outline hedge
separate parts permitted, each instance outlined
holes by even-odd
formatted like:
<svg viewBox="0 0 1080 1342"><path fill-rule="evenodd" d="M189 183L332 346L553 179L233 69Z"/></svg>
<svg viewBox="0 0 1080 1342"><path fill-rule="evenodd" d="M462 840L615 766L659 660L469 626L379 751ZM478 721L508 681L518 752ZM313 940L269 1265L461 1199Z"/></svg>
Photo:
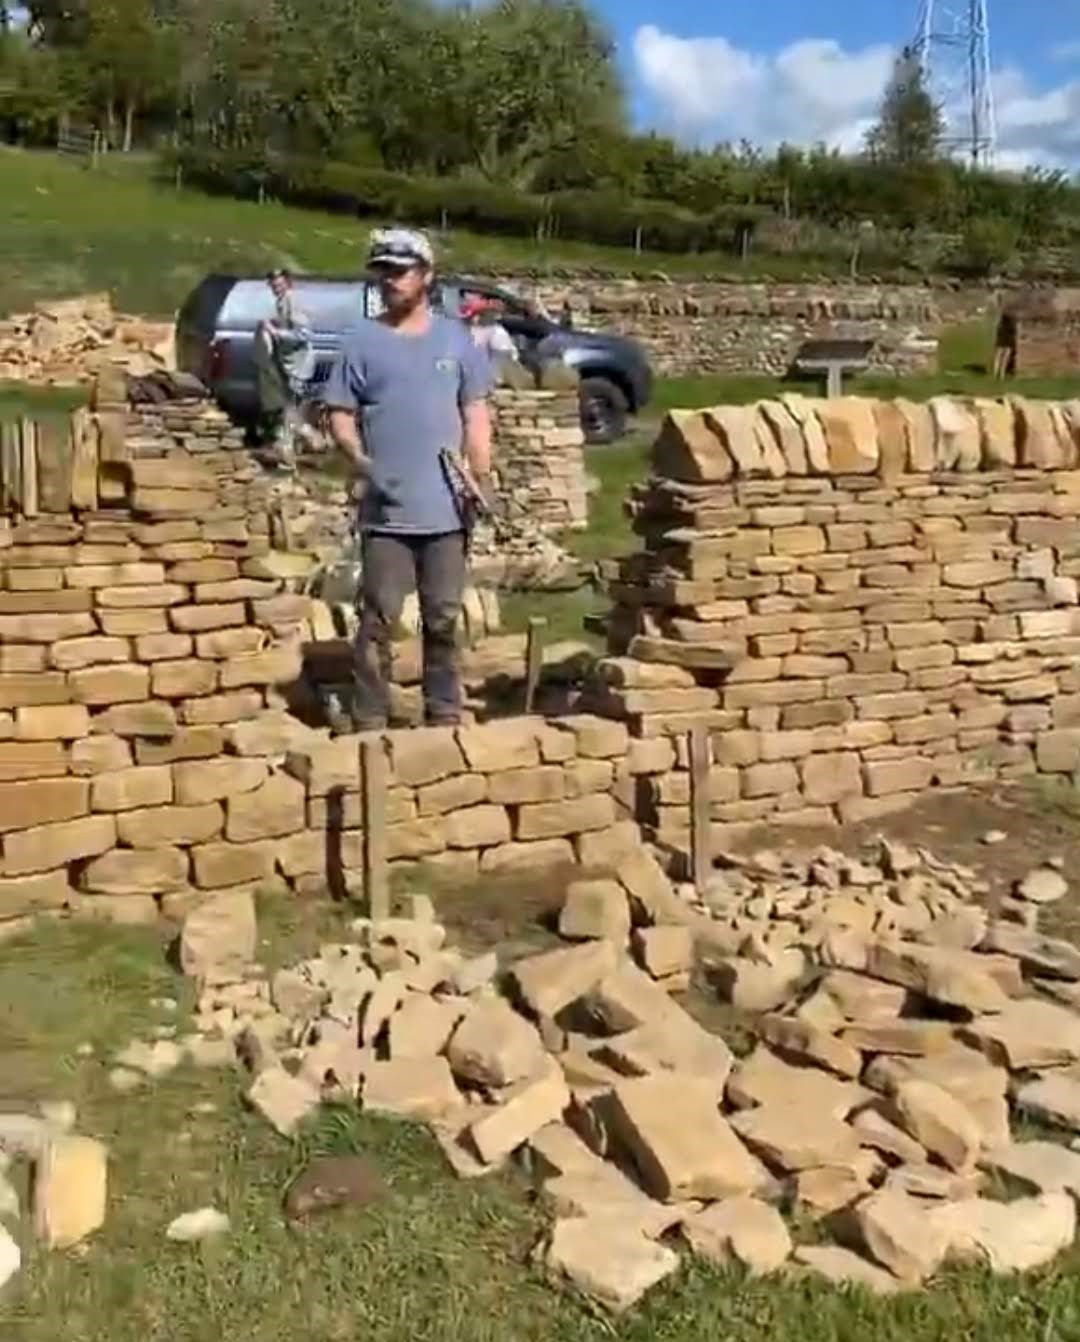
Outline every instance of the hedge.
<svg viewBox="0 0 1080 1342"><path fill-rule="evenodd" d="M471 179L409 176L386 170L297 156L269 155L263 159L244 152L186 147L170 152L167 165L172 175L179 171L184 181L209 191L249 199L270 197L288 203L358 216L375 215L418 224L451 226L486 233L541 237L644 248L668 253L691 253L730 248L735 213L727 209L706 217L664 201L630 199L615 192L575 191L536 196Z"/></svg>

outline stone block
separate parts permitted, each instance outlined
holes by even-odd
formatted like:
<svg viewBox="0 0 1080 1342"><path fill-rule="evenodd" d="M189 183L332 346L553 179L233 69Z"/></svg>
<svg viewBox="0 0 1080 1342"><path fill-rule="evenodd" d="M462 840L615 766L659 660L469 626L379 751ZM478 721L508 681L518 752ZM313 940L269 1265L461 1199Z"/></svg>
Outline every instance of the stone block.
<svg viewBox="0 0 1080 1342"><path fill-rule="evenodd" d="M470 1137L482 1160L489 1165L498 1163L549 1123L560 1121L570 1102L570 1094L561 1068L554 1058L548 1057L539 1071L502 1091L498 1106L477 1119L469 1128Z"/></svg>
<svg viewBox="0 0 1080 1342"><path fill-rule="evenodd" d="M511 972L523 999L539 1017L554 1017L567 1006L590 991L616 968L616 948L608 941L591 941L575 947L551 951L515 962Z"/></svg>
<svg viewBox="0 0 1080 1342"><path fill-rule="evenodd" d="M477 1084L493 1087L507 1086L538 1073L545 1065L545 1050L538 1030L501 998L488 998L472 1004L450 1040L447 1055L454 1075Z"/></svg>
<svg viewBox="0 0 1080 1342"><path fill-rule="evenodd" d="M932 1155L953 1170L962 1171L973 1168L982 1148L982 1136L978 1123L968 1109L945 1090L928 1082L913 1080L902 1082L897 1089L893 1100L900 1125Z"/></svg>
<svg viewBox="0 0 1080 1342"><path fill-rule="evenodd" d="M457 740L469 769L483 773L496 773L517 768L531 768L539 764L538 727L528 720L510 720L458 729Z"/></svg>
<svg viewBox="0 0 1080 1342"><path fill-rule="evenodd" d="M169 764L184 760L209 759L225 752L225 735L218 726L179 727L169 740L137 740L135 748L136 760L141 765Z"/></svg>
<svg viewBox="0 0 1080 1342"><path fill-rule="evenodd" d="M246 791L230 791L226 796L226 839L241 843L253 840L283 837L304 829L306 822L305 791L303 784L293 778L283 774L274 774L254 788Z"/></svg>
<svg viewBox="0 0 1080 1342"><path fill-rule="evenodd" d="M486 791L490 800L501 805L513 805L557 801L562 800L566 794L566 766L554 765L542 765L534 768L510 770L490 775L486 781ZM479 775L465 775L474 778L483 777Z"/></svg>
<svg viewBox="0 0 1080 1342"><path fill-rule="evenodd" d="M691 1217L683 1223L682 1234L693 1254L721 1268L735 1261L755 1275L768 1274L778 1270L791 1254L792 1244L790 1235L781 1215L774 1207L748 1196L736 1196L724 1200Z"/></svg>
<svg viewBox="0 0 1080 1342"><path fill-rule="evenodd" d="M205 889L223 888L268 880L273 875L275 863L275 848L272 842L235 843L223 842L211 842L191 848L195 886Z"/></svg>
<svg viewBox="0 0 1080 1342"><path fill-rule="evenodd" d="M36 1162L33 1186L33 1212L35 1235L49 1248L71 1248L105 1224L107 1202L107 1150L103 1143L87 1137L70 1134L56 1134L48 1141Z"/></svg>
<svg viewBox="0 0 1080 1342"><path fill-rule="evenodd" d="M40 825L9 834L4 841L3 875L12 876L49 871L61 865L103 854L116 845L116 823L112 815L97 815L51 824Z"/></svg>
<svg viewBox="0 0 1080 1342"><path fill-rule="evenodd" d="M226 660L220 665L220 686L223 691L248 687L277 686L294 684L300 677L302 669L301 647L297 642L270 648L258 653L244 655Z"/></svg>
<svg viewBox="0 0 1080 1342"><path fill-rule="evenodd" d="M91 860L84 868L79 879L80 888L88 893L119 896L136 895L157 895L186 888L189 878L189 864L186 852L173 846L141 849L115 849Z"/></svg>
<svg viewBox="0 0 1080 1342"><path fill-rule="evenodd" d="M261 759L221 759L182 761L173 766L176 803L183 805L193 805L233 798L258 788L267 780L267 766Z"/></svg>
<svg viewBox="0 0 1080 1342"><path fill-rule="evenodd" d="M511 838L511 829L509 817L504 807L496 805L479 805L448 813L441 818L446 847L465 849L495 847L509 842Z"/></svg>
<svg viewBox="0 0 1080 1342"><path fill-rule="evenodd" d="M63 908L71 903L74 893L71 889L66 868L29 876L0 879L0 922L30 915L42 910Z"/></svg>
<svg viewBox="0 0 1080 1342"><path fill-rule="evenodd" d="M550 839L533 842L513 842L485 850L480 859L480 872L486 875L550 871L571 867L576 863L574 849L568 839Z"/></svg>
<svg viewBox="0 0 1080 1342"><path fill-rule="evenodd" d="M653 1287L678 1269L678 1255L670 1249L647 1238L637 1226L609 1215L590 1216L586 1215L556 1220L544 1257L546 1270L560 1280L569 1281L579 1292L611 1313L618 1315L630 1309Z"/></svg>
<svg viewBox="0 0 1080 1342"><path fill-rule="evenodd" d="M72 671L99 664L129 662L131 654L130 643L126 638L99 636L93 637L64 640L53 645L49 653L50 664L62 671Z"/></svg>
<svg viewBox="0 0 1080 1342"><path fill-rule="evenodd" d="M153 848L172 845L186 846L204 843L221 835L224 824L224 812L219 802L193 806L159 805L125 811L117 817L117 832L121 843L133 848Z"/></svg>
<svg viewBox="0 0 1080 1342"><path fill-rule="evenodd" d="M94 716L94 729L125 738L149 738L153 740L169 740L175 735L177 727L175 711L169 703L149 700L141 703L115 704Z"/></svg>
<svg viewBox="0 0 1080 1342"><path fill-rule="evenodd" d="M254 901L250 891L240 893L224 892L207 898L184 918L180 940L180 962L184 973L192 977L207 978L213 971L220 975L239 974L254 959L257 939L257 928Z"/></svg>
<svg viewBox="0 0 1080 1342"><path fill-rule="evenodd" d="M363 1088L363 1107L365 1111L394 1118L434 1120L442 1118L461 1106L462 1098L457 1090L447 1060L441 1057L407 1058L374 1063L366 1070Z"/></svg>
<svg viewBox="0 0 1080 1342"><path fill-rule="evenodd" d="M33 826L69 820L86 815L89 809L89 783L73 778L47 778L43 779L0 783L0 833L23 829Z"/></svg>
<svg viewBox="0 0 1080 1342"><path fill-rule="evenodd" d="M65 704L57 705L23 707L15 709L15 736L21 742L37 742L75 740L89 735L90 721L88 710L84 705Z"/></svg>
<svg viewBox="0 0 1080 1342"><path fill-rule="evenodd" d="M811 756L801 766L802 789L807 801L816 804L832 804L844 797L862 794L863 780L858 755L846 752Z"/></svg>
<svg viewBox="0 0 1080 1342"><path fill-rule="evenodd" d="M320 1104L320 1094L316 1089L297 1077L292 1076L280 1066L272 1066L261 1071L247 1094L247 1101L283 1136L293 1136L301 1124Z"/></svg>
<svg viewBox="0 0 1080 1342"><path fill-rule="evenodd" d="M630 913L626 891L619 882L612 880L575 881L568 888L559 921L559 933L569 940L608 939L616 945L625 945L630 931Z"/></svg>
<svg viewBox="0 0 1080 1342"><path fill-rule="evenodd" d="M816 413L825 435L829 456L829 470L835 475L870 474L877 470L879 462L879 450L878 435L871 401L851 396L818 401L816 405Z"/></svg>
<svg viewBox="0 0 1080 1342"><path fill-rule="evenodd" d="M608 794L596 793L573 801L542 803L522 806L518 811L516 839L525 841L566 836L593 830L602 830L614 824L616 815L614 799Z"/></svg>
<svg viewBox="0 0 1080 1342"><path fill-rule="evenodd" d="M210 695L217 687L218 674L216 666L212 663L194 658L185 658L178 660L157 662L152 665L150 675L151 691L154 697L177 700L191 696ZM183 636L164 635L159 637L166 638Z"/></svg>
<svg viewBox="0 0 1080 1342"><path fill-rule="evenodd" d="M420 786L417 790L416 806L419 816L440 816L452 811L475 806L489 799L489 779L479 774L462 774ZM496 774L490 781L509 776ZM491 800L503 802L504 798L491 797Z"/></svg>
<svg viewBox="0 0 1080 1342"><path fill-rule="evenodd" d="M244 625L246 617L244 603L234 603L203 605L174 605L168 612L169 625L175 632L200 634Z"/></svg>
<svg viewBox="0 0 1080 1342"><path fill-rule="evenodd" d="M715 1087L692 1076L673 1075L642 1077L620 1083L614 1090L610 1114L613 1139L630 1155L647 1192L665 1202L696 1198L713 1199L751 1192L767 1183L767 1173L743 1146L718 1110Z"/></svg>
<svg viewBox="0 0 1080 1342"><path fill-rule="evenodd" d="M144 807L164 806L172 802L173 786L172 769L167 765L128 768L97 774L91 783L91 806L94 811L126 811Z"/></svg>

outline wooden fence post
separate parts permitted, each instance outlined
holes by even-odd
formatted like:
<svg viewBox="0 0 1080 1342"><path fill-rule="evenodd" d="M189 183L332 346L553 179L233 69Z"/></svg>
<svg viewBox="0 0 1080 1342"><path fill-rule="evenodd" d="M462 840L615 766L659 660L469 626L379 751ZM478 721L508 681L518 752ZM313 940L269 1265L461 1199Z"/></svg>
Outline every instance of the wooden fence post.
<svg viewBox="0 0 1080 1342"><path fill-rule="evenodd" d="M526 671L524 712L529 715L532 711L542 672L544 634L547 627L547 620L543 617L530 617L528 621L526 653Z"/></svg>
<svg viewBox="0 0 1080 1342"><path fill-rule="evenodd" d="M691 779L691 856L692 878L697 892L703 895L712 872L710 793L711 744L707 728L703 725L692 727L689 737L689 759Z"/></svg>
<svg viewBox="0 0 1080 1342"><path fill-rule="evenodd" d="M382 921L390 916L390 899L386 825L386 803L389 778L389 771L384 739L378 735L362 735L360 739L360 777L363 832L363 872L364 892L369 918Z"/></svg>

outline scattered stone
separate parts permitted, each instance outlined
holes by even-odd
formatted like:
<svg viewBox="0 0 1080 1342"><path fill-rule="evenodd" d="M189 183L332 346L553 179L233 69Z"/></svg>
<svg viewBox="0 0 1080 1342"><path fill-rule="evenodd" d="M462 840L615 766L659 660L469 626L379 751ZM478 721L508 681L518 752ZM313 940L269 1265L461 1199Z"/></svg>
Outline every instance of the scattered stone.
<svg viewBox="0 0 1080 1342"><path fill-rule="evenodd" d="M1080 1059L1080 1015L1057 1005L1032 998L1010 1003L1007 1009L998 1015L977 1019L961 1031L962 1038L983 1050L991 1062L1016 1070L1031 1070L1068 1064Z"/></svg>
<svg viewBox="0 0 1080 1342"><path fill-rule="evenodd" d="M837 1246L800 1246L795 1249L794 1257L797 1262L836 1285L852 1285L864 1287L875 1295L891 1295L901 1289L900 1284L892 1275L868 1262L852 1251Z"/></svg>
<svg viewBox="0 0 1080 1342"><path fill-rule="evenodd" d="M913 1080L904 1082L897 1089L894 1100L902 1127L931 1154L936 1156L952 1170L967 1171L974 1166L982 1146L982 1134L976 1121L969 1111L949 1093L929 1082Z"/></svg>
<svg viewBox="0 0 1080 1342"><path fill-rule="evenodd" d="M107 1153L103 1144L91 1138L67 1134L53 1138L45 1146L35 1164L33 1187L33 1206L35 1233L49 1248L64 1248L77 1244L103 1225L106 1213Z"/></svg>
<svg viewBox="0 0 1080 1342"><path fill-rule="evenodd" d="M498 971L498 960L495 952L491 951L479 956L462 961L454 973L453 986L461 995L469 995L487 986L494 978Z"/></svg>
<svg viewBox="0 0 1080 1342"><path fill-rule="evenodd" d="M850 1164L811 1167L797 1172L794 1182L795 1206L815 1218L825 1217L851 1205L870 1191L870 1185L863 1171Z"/></svg>
<svg viewBox="0 0 1080 1342"><path fill-rule="evenodd" d="M768 1105L736 1114L730 1124L748 1146L771 1164L789 1172L793 1172L819 1166L847 1164L856 1160L859 1154L859 1146L854 1130L841 1121L819 1112L808 1112L785 1103Z"/></svg>
<svg viewBox="0 0 1080 1342"><path fill-rule="evenodd" d="M235 1047L230 1039L214 1039L198 1034L184 1036L180 1042L192 1064L197 1067L219 1067L231 1065L235 1057Z"/></svg>
<svg viewBox="0 0 1080 1342"><path fill-rule="evenodd" d="M401 1006L391 1017L389 1024L389 1051L391 1059L428 1057L442 1053L462 1016L465 1004L452 999L444 1000L421 994L409 994Z"/></svg>
<svg viewBox="0 0 1080 1342"><path fill-rule="evenodd" d="M903 1162L919 1164L926 1162L926 1151L920 1144L892 1123L873 1107L867 1107L854 1116L852 1123L861 1144Z"/></svg>
<svg viewBox="0 0 1080 1342"><path fill-rule="evenodd" d="M165 1233L168 1240L187 1243L198 1242L227 1233L230 1228L230 1221L227 1215L211 1207L205 1207L179 1216L168 1225Z"/></svg>
<svg viewBox="0 0 1080 1342"><path fill-rule="evenodd" d="M927 1213L947 1239L949 1257L954 1260L981 1262L995 1272L1025 1271L1047 1264L1072 1244L1076 1230L1076 1204L1066 1193L1047 1193L1038 1197L1017 1199L1007 1204L980 1199L949 1203Z"/></svg>
<svg viewBox="0 0 1080 1342"><path fill-rule="evenodd" d="M73 1101L61 1100L59 1101L44 1101L39 1106L39 1113L52 1132L63 1134L73 1132L77 1118L77 1110Z"/></svg>
<svg viewBox="0 0 1080 1342"><path fill-rule="evenodd" d="M146 1081L146 1074L125 1068L117 1067L110 1070L107 1077L110 1088L121 1094L133 1092L143 1086Z"/></svg>
<svg viewBox="0 0 1080 1342"><path fill-rule="evenodd" d="M977 1196L982 1180L976 1170L958 1174L929 1163L902 1164L890 1172L885 1182L885 1189L906 1194L914 1197L934 1199L945 1201L956 1201Z"/></svg>
<svg viewBox="0 0 1080 1342"><path fill-rule="evenodd" d="M791 1066L764 1047L759 1045L750 1056L739 1063L728 1082L726 1090L728 1100L737 1107L790 1105L801 1112L819 1112L838 1120L845 1118L852 1110L872 1098L872 1093L856 1083L844 1082L815 1069Z"/></svg>
<svg viewBox="0 0 1080 1342"><path fill-rule="evenodd" d="M616 880L589 880L574 882L569 886L559 922L559 933L570 940L606 939L619 946L625 945L630 932L630 911L626 891Z"/></svg>
<svg viewBox="0 0 1080 1342"><path fill-rule="evenodd" d="M621 1314L634 1305L649 1290L674 1272L680 1263L673 1251L646 1238L639 1230L608 1217L586 1216L558 1220L553 1227L544 1260L549 1272L569 1281L575 1288L614 1314Z"/></svg>
<svg viewBox="0 0 1080 1342"><path fill-rule="evenodd" d="M775 1272L791 1256L792 1244L786 1225L776 1209L754 1198L739 1196L718 1202L682 1223L682 1234L693 1253L719 1266L737 1261L755 1276Z"/></svg>
<svg viewBox="0 0 1080 1342"><path fill-rule="evenodd" d="M798 1063L817 1065L845 1079L856 1079L862 1071L862 1058L858 1047L853 1047L846 1037L841 1039L804 1021L791 1017L765 1015L757 1024L757 1033L782 1056Z"/></svg>
<svg viewBox="0 0 1080 1342"><path fill-rule="evenodd" d="M853 1023L840 1032L840 1041L857 1051L919 1057L948 1050L955 1042L954 1027L945 1022L906 1018L888 1023L869 1024Z"/></svg>
<svg viewBox="0 0 1080 1342"><path fill-rule="evenodd" d="M719 1198L755 1191L767 1182L765 1171L736 1138L731 1127L719 1113L715 1092L709 1083L689 1075L644 1077L621 1083L615 1089L611 1104L612 1137L626 1150L640 1174L645 1190L665 1202L696 1198Z"/></svg>
<svg viewBox="0 0 1080 1342"><path fill-rule="evenodd" d="M317 1091L298 1078L294 1078L280 1066L274 1066L261 1071L247 1094L248 1102L283 1136L292 1136L300 1125L318 1106L320 1098Z"/></svg>
<svg viewBox="0 0 1080 1342"><path fill-rule="evenodd" d="M490 1165L498 1163L547 1124L561 1119L570 1102L570 1096L562 1070L554 1059L548 1057L543 1068L533 1076L516 1083L501 1093L499 1105L472 1124L469 1129L471 1139L483 1161Z"/></svg>
<svg viewBox="0 0 1080 1342"><path fill-rule="evenodd" d="M607 941L590 941L579 946L551 951L519 961L513 966L512 973L522 997L537 1015L551 1018L592 989L615 970L617 958L614 945Z"/></svg>
<svg viewBox="0 0 1080 1342"><path fill-rule="evenodd" d="M778 953L772 962L760 963L748 959L733 958L720 963L716 969L719 990L724 998L740 1009L752 1012L764 1012L776 1010L789 1002L806 969L806 959L801 950L793 949Z"/></svg>
<svg viewBox="0 0 1080 1342"><path fill-rule="evenodd" d="M670 1012L631 1031L610 1038L597 1048L594 1056L608 1062L623 1075L640 1076L667 1073L677 1073L697 1077L709 1084L719 1104L732 1066L732 1055L725 1041L702 1028L686 1013L674 1008Z"/></svg>
<svg viewBox="0 0 1080 1342"><path fill-rule="evenodd" d="M7 1178L6 1174L0 1171L0 1218L18 1218L20 1214L20 1203L17 1191Z"/></svg>
<svg viewBox="0 0 1080 1342"><path fill-rule="evenodd" d="M449 1064L444 1057L409 1057L374 1063L366 1070L363 1089L363 1111L395 1118L435 1120L460 1107L462 1099L454 1083Z"/></svg>
<svg viewBox="0 0 1080 1342"><path fill-rule="evenodd" d="M915 991L932 1000L976 1013L1001 1011L1009 1000L987 966L974 963L983 959L966 952L906 943L890 944L880 942L871 947L868 959L868 970L874 976Z"/></svg>
<svg viewBox="0 0 1080 1342"><path fill-rule="evenodd" d="M239 893L230 892L210 897L184 918L180 940L180 960L184 973L192 977L205 978L212 972L240 971L254 959L257 935L255 908L252 894L246 890Z"/></svg>
<svg viewBox="0 0 1080 1342"><path fill-rule="evenodd" d="M497 1087L506 1086L536 1073L542 1067L545 1051L538 1030L502 999L493 998L475 1003L454 1031L447 1052L451 1068L457 1076L481 1084Z"/></svg>
<svg viewBox="0 0 1080 1342"><path fill-rule="evenodd" d="M19 1246L6 1229L0 1225L0 1291L10 1279L17 1273L21 1265L21 1252Z"/></svg>
<svg viewBox="0 0 1080 1342"><path fill-rule="evenodd" d="M1056 1192L1068 1192L1080 1200L1080 1154L1053 1142L1043 1141L1030 1141L1010 1144L984 1154L980 1162L983 1168L1007 1175L1029 1186L1039 1193Z"/></svg>
<svg viewBox="0 0 1080 1342"><path fill-rule="evenodd" d="M1007 841L1009 835L1004 831L994 829L984 833L981 840L983 844L990 846L994 846Z"/></svg>
<svg viewBox="0 0 1080 1342"><path fill-rule="evenodd" d="M1020 960L1024 968L1030 973L1069 981L1073 983L1080 981L1080 951L1070 943L1040 935L1033 926L1029 928L1016 920L995 922L989 929L983 944L985 950L1012 956ZM1036 912L1029 906L1021 906L1030 913Z"/></svg>
<svg viewBox="0 0 1080 1342"><path fill-rule="evenodd" d="M172 1072L183 1061L184 1051L179 1045L170 1040L162 1039L151 1045L138 1040L134 1041L119 1053L114 1060L117 1068L140 1072L151 1079L158 1080Z"/></svg>
<svg viewBox="0 0 1080 1342"><path fill-rule="evenodd" d="M369 994L367 980L361 978L356 990L357 1005L364 1003L360 1021L360 1043L367 1045L374 1044L379 1035L403 1000L406 992L403 976L398 970L383 974ZM353 994L347 994L347 1019L353 1019Z"/></svg>
<svg viewBox="0 0 1080 1342"><path fill-rule="evenodd" d="M895 1191L889 1190L871 1195L858 1204L853 1216L870 1254L902 1281L916 1285L937 1272L945 1258L950 1242L945 1228L934 1221L925 1209L915 1199Z"/></svg>
<svg viewBox="0 0 1080 1342"><path fill-rule="evenodd" d="M1023 900L1040 905L1055 902L1065 896L1068 891L1068 882L1054 866L1048 864L1030 871L1017 885L1016 893Z"/></svg>
<svg viewBox="0 0 1080 1342"><path fill-rule="evenodd" d="M363 1207L380 1200L386 1195L386 1185L377 1167L366 1156L321 1156L313 1158L290 1185L285 1195L284 1206L286 1217L290 1222L305 1220L314 1214L344 1206Z"/></svg>
<svg viewBox="0 0 1080 1342"><path fill-rule="evenodd" d="M1080 1081L1070 1076L1043 1075L1019 1086L1014 1097L1017 1107L1032 1116L1047 1122L1080 1133Z"/></svg>
<svg viewBox="0 0 1080 1342"><path fill-rule="evenodd" d="M693 966L693 937L689 928L674 925L636 929L633 935L633 945L638 962L655 979L664 979L674 975L688 972Z"/></svg>
<svg viewBox="0 0 1080 1342"><path fill-rule="evenodd" d="M835 1003L844 1019L866 1025L872 1024L889 1023L899 1016L906 1003L907 993L902 986L884 982L844 970L833 970L822 979L820 987Z"/></svg>
<svg viewBox="0 0 1080 1342"><path fill-rule="evenodd" d="M271 982L271 1000L276 1009L283 1015L294 1021L307 1021L317 1016L327 999L325 987L311 982L296 970L282 969L276 974Z"/></svg>

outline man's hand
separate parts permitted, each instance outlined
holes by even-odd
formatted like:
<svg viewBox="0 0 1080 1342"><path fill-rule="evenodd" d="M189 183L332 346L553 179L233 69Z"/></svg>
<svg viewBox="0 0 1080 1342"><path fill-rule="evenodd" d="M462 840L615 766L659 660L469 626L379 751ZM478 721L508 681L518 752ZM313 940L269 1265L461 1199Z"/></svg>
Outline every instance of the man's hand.
<svg viewBox="0 0 1080 1342"><path fill-rule="evenodd" d="M365 454L359 429L354 413L348 410L331 408L329 418L329 425L331 437L350 465L358 478L367 479L371 472L371 459Z"/></svg>
<svg viewBox="0 0 1080 1342"><path fill-rule="evenodd" d="M464 453L470 471L474 479L478 481L490 477L492 461L492 425L490 411L486 401L481 400L465 403L462 412L464 435Z"/></svg>

